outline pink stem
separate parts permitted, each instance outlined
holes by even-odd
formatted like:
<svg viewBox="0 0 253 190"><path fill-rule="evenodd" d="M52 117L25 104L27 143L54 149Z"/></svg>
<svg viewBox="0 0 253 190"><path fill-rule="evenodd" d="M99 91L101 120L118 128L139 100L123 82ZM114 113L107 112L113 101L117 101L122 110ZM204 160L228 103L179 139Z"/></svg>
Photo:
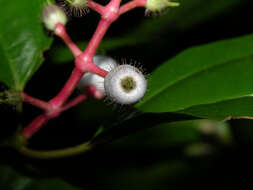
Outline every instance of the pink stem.
<svg viewBox="0 0 253 190"><path fill-rule="evenodd" d="M105 77L106 76L108 72L100 68L93 64L93 60L92 60L97 48L101 41L104 35L109 27L111 23L106 20L102 19L101 20L95 32L84 53L82 53L79 58L79 55L76 59L76 62L77 66L80 65L79 67L76 67L72 73L72 75L58 95L49 102L55 107L61 107L73 91L76 86L80 80L84 72L91 72L99 75L103 77ZM84 67L86 69L81 69Z"/></svg>
<svg viewBox="0 0 253 190"><path fill-rule="evenodd" d="M72 100L64 106L63 105L62 111L65 111L77 105L82 102L88 98L88 95L86 94L82 94L78 96Z"/></svg>
<svg viewBox="0 0 253 190"><path fill-rule="evenodd" d="M104 78L105 78L108 73L108 71L107 71L103 69L102 69L96 65L92 62L93 63L87 63L85 66L85 70L86 72L90 72L94 74L98 75Z"/></svg>
<svg viewBox="0 0 253 190"><path fill-rule="evenodd" d="M56 113L48 111L48 112L39 116L23 130L22 135L27 139L31 138L50 118L58 116L62 113L61 112L65 111L73 107L87 99L89 96L94 98L99 99L103 98L103 96L102 92L101 92L93 86L89 86L86 91L86 92L78 96L64 106Z"/></svg>
<svg viewBox="0 0 253 190"><path fill-rule="evenodd" d="M105 7L103 7L103 12L101 15L101 19L93 36L86 49L82 54L81 56L84 60L86 59L93 58L98 47L105 34L112 23L117 19L119 15L118 13L119 7L121 0L111 0L109 4Z"/></svg>
<svg viewBox="0 0 253 190"><path fill-rule="evenodd" d="M145 7L146 3L147 0L133 0L125 4L120 7L119 14L121 15L137 7Z"/></svg>
<svg viewBox="0 0 253 190"><path fill-rule="evenodd" d="M30 96L27 94L23 92L21 92L21 94L23 101L31 104L46 111L50 110L52 107L50 103L46 102Z"/></svg>
<svg viewBox="0 0 253 190"><path fill-rule="evenodd" d="M106 76L108 72L98 67L94 64L93 63L93 57L100 43L106 32L112 23L117 19L119 15L118 12L121 0L111 0L109 4L105 7L103 7L104 11L106 11L106 15L102 15L101 19L93 36L88 45L86 49L81 55L76 58L76 67L72 73L72 75L58 95L49 102L53 105L53 106L58 108L61 107L73 91L76 86L80 80L83 74L88 71L101 76L104 77ZM65 40L68 39L68 40L68 44L72 44L69 41L71 41L68 37L68 35L65 35ZM64 26L60 25L58 26L61 28L66 34L65 28Z"/></svg>
<svg viewBox="0 0 253 190"><path fill-rule="evenodd" d="M27 139L31 138L48 120L49 119L47 115L45 114L39 116L33 121L23 130L22 135Z"/></svg>
<svg viewBox="0 0 253 190"><path fill-rule="evenodd" d="M104 19L101 19L94 34L85 51L84 51L81 56L84 57L82 58L87 57L92 58L94 55L100 43L106 32L111 24L111 23Z"/></svg>
<svg viewBox="0 0 253 190"><path fill-rule="evenodd" d="M103 94L102 92L98 90L95 86L88 86L86 91L82 94L78 96L72 100L64 106L63 107L61 110L61 111L65 111L77 105L87 99L88 97L92 97L96 99L102 99L104 95Z"/></svg>
<svg viewBox="0 0 253 190"><path fill-rule="evenodd" d="M68 98L74 90L76 86L80 80L83 74L78 68L75 68L72 73L69 79L66 83L62 90L60 91L56 97L49 101L55 108L60 108Z"/></svg>
<svg viewBox="0 0 253 190"><path fill-rule="evenodd" d="M74 90L76 86L85 72L91 72L100 76L105 77L108 72L96 66L93 62L93 57L101 41L111 24L116 20L117 20L120 14L119 5L120 7L121 0L111 0L109 4L104 7L96 3L91 0L89 0L89 6L94 10L101 14L101 19L95 32L85 51L82 53L80 49L74 44L68 35L65 28L62 24L57 24L55 31L56 35L63 39L63 40L76 58L75 60L76 66L71 75L69 79L66 83L62 90L58 94L58 95L49 101L51 108L46 110L46 113L38 117L29 125L24 129L23 133L24 137L29 138L36 132L51 118L55 117L59 115L61 111L68 109L76 105L87 98L87 94L82 95L69 102L66 106L62 108L63 105ZM91 87L89 90L89 95L99 99L103 97L101 92ZM133 8L132 4L127 5L121 7L122 13ZM37 106L41 106L41 102L35 101Z"/></svg>
<svg viewBox="0 0 253 190"><path fill-rule="evenodd" d="M74 56L76 57L82 53L82 52L78 47L71 39L66 31L65 26L63 24L60 23L56 24L56 26L55 31L54 31L56 35L62 39L68 47Z"/></svg>
<svg viewBox="0 0 253 190"><path fill-rule="evenodd" d="M120 5L122 0L111 0L107 6L109 9L114 8L115 10L119 10Z"/></svg>
<svg viewBox="0 0 253 190"><path fill-rule="evenodd" d="M89 8L90 8L95 11L101 15L105 14L104 13L104 6L101 5L91 0L88 0L88 4Z"/></svg>

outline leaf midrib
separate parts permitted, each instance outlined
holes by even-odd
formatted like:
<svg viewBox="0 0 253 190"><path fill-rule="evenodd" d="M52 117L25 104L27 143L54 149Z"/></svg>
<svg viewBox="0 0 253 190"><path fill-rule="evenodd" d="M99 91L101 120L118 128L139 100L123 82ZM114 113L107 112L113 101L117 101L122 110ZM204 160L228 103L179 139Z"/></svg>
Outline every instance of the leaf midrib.
<svg viewBox="0 0 253 190"><path fill-rule="evenodd" d="M144 102L140 103L138 107L140 107L144 104L145 104L150 101L155 97L162 93L163 93L164 90L166 90L171 87L183 81L196 75L198 75L204 71L206 71L219 66L224 65L228 63L234 62L238 60L238 61L253 57L253 54L249 54L251 55L243 56L239 58L232 59L228 61L217 63L217 64L205 67L200 70L193 73L189 73L188 75L185 75L171 83L167 86L161 88L155 92L148 98ZM223 100L218 100L217 102L227 100L228 99L221 99ZM210 105L212 102L209 103ZM215 102L213 102L213 103L217 103ZM232 96L231 98L233 99ZM236 98L235 96L234 98ZM185 107L184 109L186 109Z"/></svg>

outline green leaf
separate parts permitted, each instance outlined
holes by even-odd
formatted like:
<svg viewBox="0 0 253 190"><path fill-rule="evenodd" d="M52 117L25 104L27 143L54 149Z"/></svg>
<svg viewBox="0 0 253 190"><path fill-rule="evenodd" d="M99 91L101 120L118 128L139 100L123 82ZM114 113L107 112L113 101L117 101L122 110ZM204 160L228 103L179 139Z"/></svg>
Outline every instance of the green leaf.
<svg viewBox="0 0 253 190"><path fill-rule="evenodd" d="M196 129L196 124L198 120L190 120L186 121L181 121L165 123L160 124L156 125L149 125L143 122L142 126L150 126L142 129L145 129L143 130L125 137L119 139L110 145L108 146L115 148L123 149L126 147L132 150L141 149L159 149L163 148L165 149L172 146L184 145L195 142L201 141L200 135L198 129Z"/></svg>
<svg viewBox="0 0 253 190"><path fill-rule="evenodd" d="M147 129L163 123L168 123L180 121L191 120L198 119L195 117L189 116L184 114L172 113L155 114L151 113L144 113L146 114L141 114L132 118L115 125L110 128L100 132L91 142L92 145L100 145L120 138L144 129ZM100 130L102 130L101 127Z"/></svg>
<svg viewBox="0 0 253 190"><path fill-rule="evenodd" d="M193 115L205 118L209 118L216 119L220 120L233 118L247 116L253 116L253 106L252 108L253 102L253 97L249 96L245 97L223 101L217 103L211 104L205 104L191 107L181 111L180 112L187 114Z"/></svg>
<svg viewBox="0 0 253 190"><path fill-rule="evenodd" d="M0 10L1 14L0 21L0 67L0 81L6 83L10 87L18 90L22 90L29 79L39 67L43 60L42 53L50 46L52 39L46 35L40 18L43 6L46 0L12 0L10 1L0 1Z"/></svg>
<svg viewBox="0 0 253 190"><path fill-rule="evenodd" d="M75 188L67 183L59 179L37 179L22 175L22 174L16 171L12 168L9 166L4 165L0 165L0 189L5 190L46 190L53 190L57 189L66 190L77 190L77 188Z"/></svg>
<svg viewBox="0 0 253 190"><path fill-rule="evenodd" d="M253 35L246 36L230 40L226 40L198 47L195 47L185 51L174 58L166 62L151 74L149 78L149 90L142 101L137 104L136 107L145 112L175 112L183 110L190 107L206 104L211 104L230 100L230 103L219 104L223 109L218 109L211 114L208 109L202 109L201 113L196 111L197 107L193 115L201 116L205 115L207 117L212 117L216 115L229 116L233 112L235 116L244 115L253 116L253 112L249 109L246 108L247 104L253 93L253 74ZM241 105L242 101L236 102L231 100L243 98L246 96L250 97L243 100L244 110L241 106L235 107L231 107L231 101L234 105ZM189 110L184 112L188 114L192 112Z"/></svg>

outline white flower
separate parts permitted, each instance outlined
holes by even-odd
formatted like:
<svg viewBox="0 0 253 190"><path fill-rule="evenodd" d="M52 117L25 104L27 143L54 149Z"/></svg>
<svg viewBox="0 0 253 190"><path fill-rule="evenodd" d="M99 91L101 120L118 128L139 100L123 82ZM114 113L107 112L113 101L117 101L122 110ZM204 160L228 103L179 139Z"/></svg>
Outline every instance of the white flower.
<svg viewBox="0 0 253 190"><path fill-rule="evenodd" d="M104 78L92 73L86 73L79 82L78 87L81 91L83 91L85 90L87 86L92 85L94 86L104 94L105 93L104 86ZM117 62L113 59L107 56L101 55L95 55L93 59L94 64L95 64L101 68L109 72L117 66Z"/></svg>
<svg viewBox="0 0 253 190"><path fill-rule="evenodd" d="M104 86L107 97L111 100L120 104L131 104L135 103L141 99L144 95L146 91L147 87L147 82L143 74L136 67L129 65L125 64L117 67L108 73L106 77L105 78Z"/></svg>

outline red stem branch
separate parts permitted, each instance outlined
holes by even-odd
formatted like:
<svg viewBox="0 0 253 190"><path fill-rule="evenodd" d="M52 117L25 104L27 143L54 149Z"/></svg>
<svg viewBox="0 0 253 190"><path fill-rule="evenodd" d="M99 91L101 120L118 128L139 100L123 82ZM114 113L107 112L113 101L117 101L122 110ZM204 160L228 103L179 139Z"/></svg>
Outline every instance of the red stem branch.
<svg viewBox="0 0 253 190"><path fill-rule="evenodd" d="M83 74L84 73L77 68L75 68L72 73L69 79L66 83L63 88L58 94L56 97L51 100L50 99L50 104L51 104L56 108L60 108L68 98L74 90L76 86L80 80Z"/></svg>
<svg viewBox="0 0 253 190"><path fill-rule="evenodd" d="M104 96L100 91L93 87L89 87L86 93L82 94L63 106L66 101L72 93L80 80L82 76L85 72L91 72L100 76L105 77L108 72L100 68L93 63L93 58L100 43L111 24L122 14L136 7L145 5L146 0L134 0L120 7L121 0L112 0L105 6L100 5L96 3L91 0L88 1L90 8L96 11L101 15L101 19L93 36L84 52L81 51L68 35L65 28L62 24L57 24L55 31L55 34L61 38L66 44L75 57L75 62L76 66L68 80L61 91L52 99L47 103L33 98L25 94L24 95L24 101L28 102L45 110L45 113L38 117L29 125L25 128L22 134L26 138L30 138L35 133L50 119L58 116L61 112L66 110L72 107L85 100L89 96L100 99Z"/></svg>
<svg viewBox="0 0 253 190"><path fill-rule="evenodd" d="M91 0L88 0L88 4L89 8L95 11L101 15L105 14L104 13L104 6L101 5Z"/></svg>
<svg viewBox="0 0 253 190"><path fill-rule="evenodd" d="M146 3L147 0L133 0L125 4L120 7L119 14L121 15L135 8L140 7L145 7Z"/></svg>
<svg viewBox="0 0 253 190"><path fill-rule="evenodd" d="M82 94L78 96L72 100L64 106L63 105L62 111L65 111L77 105L82 102L88 98L88 95L86 94Z"/></svg>
<svg viewBox="0 0 253 190"><path fill-rule="evenodd" d="M27 94L23 92L21 92L22 99L23 101L31 104L46 111L51 110L52 107L50 103L46 102L30 96Z"/></svg>
<svg viewBox="0 0 253 190"><path fill-rule="evenodd" d="M70 50L75 57L76 57L82 53L82 52L79 48L71 39L66 31L65 26L63 24L59 23L55 25L57 26L56 27L54 33L63 40Z"/></svg>
<svg viewBox="0 0 253 190"><path fill-rule="evenodd" d="M92 37L92 38L84 52L83 51L82 55L81 55L84 60L86 56L87 57L92 58L94 55L100 43L106 32L111 24L111 23L104 19L101 19L93 36Z"/></svg>
<svg viewBox="0 0 253 190"><path fill-rule="evenodd" d="M49 119L47 115L45 114L39 116L34 120L23 130L22 135L27 139L28 139L34 135L48 120Z"/></svg>
<svg viewBox="0 0 253 190"><path fill-rule="evenodd" d="M95 74L97 74L103 77L105 77L106 76L108 72L98 67L94 64L93 63L93 57L95 53L97 48L101 41L104 35L108 29L111 23L104 19L101 19L95 32L85 51L78 57L76 59L76 67L72 73L72 74L67 82L63 88L57 96L50 101L51 104L55 107L61 107L67 99L71 94L80 80L84 72L91 72Z"/></svg>
<svg viewBox="0 0 253 190"><path fill-rule="evenodd" d="M64 106L62 107L61 111L64 111L69 109L77 105L85 100L89 97L92 97L96 99L102 99L103 97L103 93L98 90L95 86L89 86L86 91L82 94L78 96L69 102Z"/></svg>

